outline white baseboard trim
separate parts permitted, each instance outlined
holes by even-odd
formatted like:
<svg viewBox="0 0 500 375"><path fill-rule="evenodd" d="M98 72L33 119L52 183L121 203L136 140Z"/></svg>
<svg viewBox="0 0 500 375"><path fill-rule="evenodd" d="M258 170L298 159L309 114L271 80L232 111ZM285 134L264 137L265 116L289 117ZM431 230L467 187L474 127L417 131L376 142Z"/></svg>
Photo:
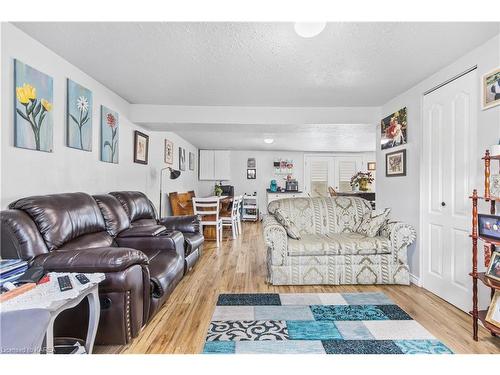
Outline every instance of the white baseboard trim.
<svg viewBox="0 0 500 375"><path fill-rule="evenodd" d="M410 283L414 284L420 287L422 287L422 284L420 278L410 273Z"/></svg>

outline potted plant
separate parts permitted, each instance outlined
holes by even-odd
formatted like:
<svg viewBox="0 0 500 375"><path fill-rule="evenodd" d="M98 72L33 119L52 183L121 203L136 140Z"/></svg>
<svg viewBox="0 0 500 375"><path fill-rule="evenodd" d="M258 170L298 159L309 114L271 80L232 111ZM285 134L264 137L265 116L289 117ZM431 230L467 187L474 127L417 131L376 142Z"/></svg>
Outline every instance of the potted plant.
<svg viewBox="0 0 500 375"><path fill-rule="evenodd" d="M217 196L221 196L223 191L221 186L217 184L216 183L214 190L215 195Z"/></svg>
<svg viewBox="0 0 500 375"><path fill-rule="evenodd" d="M350 183L351 187L358 187L359 191L368 191L369 189L369 184L371 184L374 180L373 176L372 176L371 172L358 172L351 178Z"/></svg>

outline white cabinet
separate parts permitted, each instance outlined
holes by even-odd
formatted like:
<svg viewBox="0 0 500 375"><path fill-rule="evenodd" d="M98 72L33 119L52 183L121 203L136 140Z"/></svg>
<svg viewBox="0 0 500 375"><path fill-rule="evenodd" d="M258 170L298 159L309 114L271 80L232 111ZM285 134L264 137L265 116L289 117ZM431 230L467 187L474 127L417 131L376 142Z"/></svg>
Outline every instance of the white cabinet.
<svg viewBox="0 0 500 375"><path fill-rule="evenodd" d="M230 180L231 176L230 169L230 160L231 152L228 150L199 150L199 180Z"/></svg>

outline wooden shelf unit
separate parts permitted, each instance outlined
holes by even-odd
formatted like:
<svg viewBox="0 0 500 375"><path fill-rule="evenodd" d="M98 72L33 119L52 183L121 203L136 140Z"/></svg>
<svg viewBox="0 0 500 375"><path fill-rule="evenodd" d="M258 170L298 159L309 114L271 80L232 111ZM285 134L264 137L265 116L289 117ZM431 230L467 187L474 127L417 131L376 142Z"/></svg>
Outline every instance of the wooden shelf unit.
<svg viewBox="0 0 500 375"><path fill-rule="evenodd" d="M492 252L496 247L500 247L500 241L487 238L479 235L478 230L478 200L490 201L490 214L495 215L496 211L496 202L500 201L499 197L492 197L490 194L490 174L491 160L500 160L500 156L490 156L489 150L486 150L485 156L482 158L485 162L484 196L479 196L475 188L471 197L472 201L472 233L470 236L472 239L472 271L469 275L472 277L473 285L473 309L470 313L473 318L473 339L478 342L478 322L481 321L485 328L494 336L500 335L500 328L486 321L487 310L478 310L478 280L491 290L490 298L492 298L496 290L500 290L500 282L487 277L484 272L479 273L477 269L478 259L478 240L492 244L493 247Z"/></svg>

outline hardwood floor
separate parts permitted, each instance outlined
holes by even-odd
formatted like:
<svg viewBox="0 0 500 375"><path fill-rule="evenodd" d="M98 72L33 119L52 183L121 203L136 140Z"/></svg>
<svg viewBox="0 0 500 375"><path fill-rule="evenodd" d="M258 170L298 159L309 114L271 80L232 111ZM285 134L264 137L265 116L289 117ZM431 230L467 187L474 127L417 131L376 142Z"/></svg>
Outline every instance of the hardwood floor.
<svg viewBox="0 0 500 375"><path fill-rule="evenodd" d="M384 293L435 336L456 353L500 353L500 339L493 337L484 329L480 327L479 342L474 342L471 337L471 317L424 289L414 286L274 286L265 283L265 248L260 223L243 223L244 234L234 241L226 231L223 243L218 250L212 241L206 243L203 255L193 270L186 275L160 311L135 340L127 346L97 346L94 353L200 353L203 347L205 336L219 293L258 292L295 293L316 292L353 292L360 291L371 292L380 291Z"/></svg>

